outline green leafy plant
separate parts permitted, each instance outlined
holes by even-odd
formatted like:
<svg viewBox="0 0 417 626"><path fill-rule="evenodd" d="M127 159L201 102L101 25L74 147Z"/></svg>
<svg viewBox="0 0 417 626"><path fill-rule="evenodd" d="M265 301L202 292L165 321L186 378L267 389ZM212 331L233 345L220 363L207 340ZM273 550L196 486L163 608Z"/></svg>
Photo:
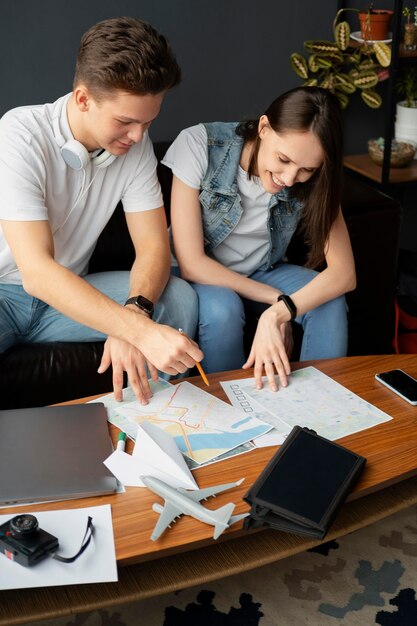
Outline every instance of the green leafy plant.
<svg viewBox="0 0 417 626"><path fill-rule="evenodd" d="M404 6L403 10L402 11L403 16L406 17L407 23L409 26L411 23L411 16L413 15L414 22L417 26L417 6L414 7L414 11L412 12L410 8L408 6Z"/></svg>
<svg viewBox="0 0 417 626"><path fill-rule="evenodd" d="M405 97L405 106L411 108L417 108L417 67L410 67L406 68L403 68L397 80L396 87L399 94Z"/></svg>
<svg viewBox="0 0 417 626"><path fill-rule="evenodd" d="M411 11L409 7L407 6L406 5L403 9L402 13L404 17L406 17L407 21L407 25L411 23Z"/></svg>
<svg viewBox="0 0 417 626"><path fill-rule="evenodd" d="M340 16L343 11L349 11L362 12L356 9L340 9L336 14L333 24L334 41L318 40L304 41L304 49L308 54L308 58L297 52L292 53L290 59L292 70L305 81L304 86L319 86L333 92L339 99L343 108L347 106L351 95L358 92L366 105L372 108L379 108L382 103L382 99L375 89L379 82L388 77L388 67L391 61L391 48L384 43L380 42L370 43L366 41L357 46L351 44L349 23L345 21L338 22Z"/></svg>

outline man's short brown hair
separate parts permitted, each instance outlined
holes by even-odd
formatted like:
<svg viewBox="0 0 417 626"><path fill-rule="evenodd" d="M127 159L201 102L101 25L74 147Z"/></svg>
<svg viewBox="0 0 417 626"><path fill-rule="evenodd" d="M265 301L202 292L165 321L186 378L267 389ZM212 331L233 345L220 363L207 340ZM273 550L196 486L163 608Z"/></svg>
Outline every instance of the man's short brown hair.
<svg viewBox="0 0 417 626"><path fill-rule="evenodd" d="M181 81L181 72L169 43L164 36L158 33L150 24L136 18L128 17L119 17L103 21L90 28L82 37L77 59L74 81L74 87L80 84L86 85L96 99L105 98L111 91L122 90L136 95L157 94L176 86Z"/></svg>

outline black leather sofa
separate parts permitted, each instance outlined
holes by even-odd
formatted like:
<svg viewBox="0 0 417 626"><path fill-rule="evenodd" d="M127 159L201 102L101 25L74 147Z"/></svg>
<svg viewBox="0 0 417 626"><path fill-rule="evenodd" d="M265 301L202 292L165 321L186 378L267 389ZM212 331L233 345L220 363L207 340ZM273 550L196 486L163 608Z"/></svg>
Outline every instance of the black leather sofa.
<svg viewBox="0 0 417 626"><path fill-rule="evenodd" d="M357 269L357 289L347 296L349 308L349 355L392 353L392 342L394 327L394 301L396 285L396 271L401 213L401 208L398 202L345 173L342 206L350 233ZM17 345L0 355L0 409L46 405L112 390L111 370L100 376L97 372L103 348L103 343L58 342L54 343ZM122 207L118 206L113 216L100 237L90 263L90 272L130 269L133 259L133 249L127 230ZM169 219L171 172L163 166L158 166L158 173L162 186L167 214ZM305 251L302 244L295 239L289 251L291 261L302 262ZM157 143L154 148L158 158L162 158L169 144ZM254 325L248 324L248 333Z"/></svg>

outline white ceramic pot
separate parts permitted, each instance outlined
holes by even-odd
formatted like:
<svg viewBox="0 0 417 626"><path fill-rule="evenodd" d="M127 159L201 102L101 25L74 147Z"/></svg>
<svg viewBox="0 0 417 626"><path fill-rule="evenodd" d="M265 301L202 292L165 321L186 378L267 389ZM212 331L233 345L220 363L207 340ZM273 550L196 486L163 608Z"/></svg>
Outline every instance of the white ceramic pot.
<svg viewBox="0 0 417 626"><path fill-rule="evenodd" d="M396 111L395 134L396 140L411 141L417 144L417 108L410 107L406 107L404 101L397 103ZM417 159L417 151L414 158Z"/></svg>

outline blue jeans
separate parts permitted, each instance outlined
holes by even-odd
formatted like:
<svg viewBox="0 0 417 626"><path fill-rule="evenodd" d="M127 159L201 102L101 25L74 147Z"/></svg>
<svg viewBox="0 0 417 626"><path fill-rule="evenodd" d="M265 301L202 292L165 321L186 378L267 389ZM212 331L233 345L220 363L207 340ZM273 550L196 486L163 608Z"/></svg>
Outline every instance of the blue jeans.
<svg viewBox="0 0 417 626"><path fill-rule="evenodd" d="M246 360L243 343L243 333L245 322L245 308L252 314L259 316L268 306L261 303L245 300L245 306L241 298L232 289L210 285L190 283L198 295L199 305L198 343L204 354L202 365L207 373L241 368ZM300 360L335 358L345 356L347 351L347 309L345 296L341 296L295 318L296 322L302 325L303 333ZM317 275L316 271L299 266L282 263L272 270L255 272L249 278L272 286L284 293L291 294L302 288ZM173 268L173 273L178 274L177 268Z"/></svg>
<svg viewBox="0 0 417 626"><path fill-rule="evenodd" d="M27 294L21 285L0 284L0 354L16 343L33 343L61 341L66 342L85 342L106 340L106 335L72 320L42 301ZM181 328L191 337L195 336L197 323L198 305L195 293L185 281L172 276L155 307L154 321L168 325L174 328ZM116 272L104 272L84 276L85 280L110 298L121 304L126 301L129 291L130 271L118 271Z"/></svg>

